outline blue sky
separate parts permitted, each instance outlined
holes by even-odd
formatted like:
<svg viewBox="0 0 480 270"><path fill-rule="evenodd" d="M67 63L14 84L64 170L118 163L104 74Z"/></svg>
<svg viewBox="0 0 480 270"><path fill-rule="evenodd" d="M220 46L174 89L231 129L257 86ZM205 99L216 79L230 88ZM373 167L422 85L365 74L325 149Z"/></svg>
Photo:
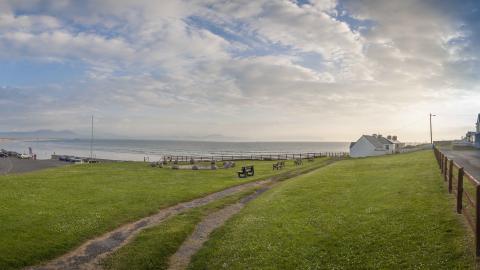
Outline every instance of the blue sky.
<svg viewBox="0 0 480 270"><path fill-rule="evenodd" d="M472 128L480 109L479 74L480 18L478 1L417 1L329 0L295 1L227 1L221 0L183 1L94 1L10 1L0 0L0 114L0 131L15 131L41 129L69 129L81 134L88 134L90 116L94 113L99 134L139 138L164 138L177 139L218 135L220 139L251 140L355 140L360 134L379 133L395 133L406 141L428 141L428 112L436 112L435 133L438 139L457 138Z"/></svg>

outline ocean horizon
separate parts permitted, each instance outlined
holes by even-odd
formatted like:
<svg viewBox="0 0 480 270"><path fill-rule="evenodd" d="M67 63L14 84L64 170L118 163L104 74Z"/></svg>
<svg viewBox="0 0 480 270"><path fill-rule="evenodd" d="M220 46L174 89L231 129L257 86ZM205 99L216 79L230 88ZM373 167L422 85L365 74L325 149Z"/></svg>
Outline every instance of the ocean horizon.
<svg viewBox="0 0 480 270"><path fill-rule="evenodd" d="M259 141L245 142L172 140L151 140L129 139L97 139L93 141L93 155L95 158L119 160L134 161L143 161L146 156L150 161L161 159L164 155L197 156L229 155L280 154L318 152L348 152L350 142L323 142L301 141ZM13 139L0 141L0 148L21 153L28 153L30 146L39 159L50 159L52 154L63 155L71 155L83 157L90 157L90 139L40 139L36 140L22 139Z"/></svg>

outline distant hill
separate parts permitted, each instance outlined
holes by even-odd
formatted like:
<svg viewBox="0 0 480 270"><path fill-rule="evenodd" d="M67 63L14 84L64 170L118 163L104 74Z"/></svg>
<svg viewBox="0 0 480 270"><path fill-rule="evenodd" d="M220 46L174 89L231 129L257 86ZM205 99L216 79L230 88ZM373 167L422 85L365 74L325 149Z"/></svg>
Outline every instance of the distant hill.
<svg viewBox="0 0 480 270"><path fill-rule="evenodd" d="M60 130L60 131L44 129L45 130L27 131L20 131L4 132L0 132L0 138L35 138L62 139L76 138L78 135L72 131L68 130Z"/></svg>

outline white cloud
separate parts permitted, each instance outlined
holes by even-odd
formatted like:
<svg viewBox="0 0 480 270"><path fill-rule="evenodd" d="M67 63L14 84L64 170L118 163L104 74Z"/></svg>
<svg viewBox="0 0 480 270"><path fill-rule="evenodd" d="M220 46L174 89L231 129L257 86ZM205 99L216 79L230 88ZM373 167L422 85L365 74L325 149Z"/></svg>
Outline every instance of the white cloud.
<svg viewBox="0 0 480 270"><path fill-rule="evenodd" d="M326 139L353 139L360 133L395 129L402 121L408 122L433 110L455 110L447 105L456 96L460 103L475 96L479 60L468 42L471 32L463 26L458 16L444 16L445 11L427 1L342 1L343 10L337 10L337 1L321 0L302 5L292 1L253 1L245 2L216 0L194 1L64 1L0 1L0 57L7 59L24 59L28 61L66 61L83 63L87 69L83 78L73 82L31 86L26 89L8 90L0 89L3 103L16 104L25 97L16 93L37 93L25 95L38 112L32 119L21 115L11 115L0 124L5 130L12 124L33 126L37 117L39 125L66 126L72 121L52 118L56 113L67 114L75 119L92 110L106 121L104 127L120 133L129 133L135 125L136 134L173 134L177 132L191 132L201 134L222 133L230 136L257 139L287 138L291 134L291 139L317 136ZM248 122L257 135L237 127L238 122ZM420 139L419 131L403 131L414 139ZM352 20L345 22L336 17L340 12ZM358 27L362 20L368 20L367 26Z"/></svg>

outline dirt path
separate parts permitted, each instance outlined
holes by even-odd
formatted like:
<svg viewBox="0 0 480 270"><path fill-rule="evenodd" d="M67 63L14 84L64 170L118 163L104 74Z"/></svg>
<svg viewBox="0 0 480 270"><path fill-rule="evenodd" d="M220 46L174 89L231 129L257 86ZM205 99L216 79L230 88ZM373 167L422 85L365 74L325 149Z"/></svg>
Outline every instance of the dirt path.
<svg viewBox="0 0 480 270"><path fill-rule="evenodd" d="M152 216L146 217L134 222L126 224L116 229L96 238L89 240L74 250L43 265L33 266L25 268L31 270L73 269L101 269L100 263L102 259L121 247L125 245L137 235L141 231L145 229L159 224L170 217L197 207L199 207L228 196L251 188L258 187L262 190L273 183L286 179L310 172L333 162L334 161L323 163L323 166L315 166L302 171L292 171L277 175L265 180L247 183L232 187L226 189L191 201L178 204L161 210ZM236 207L242 207L245 203L254 197L247 196ZM237 212L233 207L224 211L233 211L232 215ZM257 196L262 192L256 192L252 196Z"/></svg>
<svg viewBox="0 0 480 270"><path fill-rule="evenodd" d="M74 250L44 265L30 267L25 269L45 270L56 269L101 269L98 263L104 257L126 244L136 235L142 230L159 224L171 216L184 212L193 208L199 207L233 194L239 192L255 187L259 187L272 182L272 179L247 183L220 191L201 198L175 205L161 210L153 215L125 225L94 239L90 240Z"/></svg>
<svg viewBox="0 0 480 270"><path fill-rule="evenodd" d="M184 241L175 254L172 255L169 260L169 270L182 270L186 269L190 263L192 258L202 247L205 242L209 239L209 235L216 229L224 225L225 222L243 209L247 203L256 198L263 193L276 185L279 181L273 181L266 184L255 192L243 198L237 203L227 206L217 211L206 216L196 227L193 233ZM301 174L305 174L317 169L317 167L298 173L287 173L287 179ZM336 160L332 160L324 165L327 166Z"/></svg>
<svg viewBox="0 0 480 270"><path fill-rule="evenodd" d="M257 197L264 192L270 189L274 185L268 185L258 190L254 193L245 197L237 203L227 206L220 210L210 214L199 223L192 234L183 243L174 255L170 256L169 269L172 270L182 270L187 268L193 255L198 252L203 245L208 239L209 236L212 231L222 226L225 222L242 209L248 202Z"/></svg>

